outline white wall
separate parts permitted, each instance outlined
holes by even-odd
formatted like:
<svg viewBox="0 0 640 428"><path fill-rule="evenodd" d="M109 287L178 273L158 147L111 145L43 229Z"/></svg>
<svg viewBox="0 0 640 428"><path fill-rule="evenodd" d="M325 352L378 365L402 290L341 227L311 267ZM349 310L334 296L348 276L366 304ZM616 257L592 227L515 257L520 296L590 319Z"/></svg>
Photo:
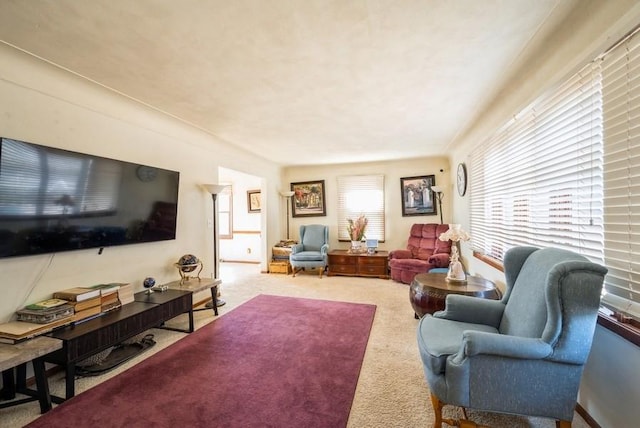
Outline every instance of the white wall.
<svg viewBox="0 0 640 428"><path fill-rule="evenodd" d="M151 275L160 283L178 279L179 275L173 264L185 253L196 254L205 264L204 276L212 273L213 233L207 225L212 219L211 196L199 188L200 183L218 183L218 166L224 166L237 171L259 170L263 178L263 206L278 207L277 188L280 182L281 173L278 167L246 152L237 150L212 136L5 45L0 45L0 135L44 145L180 171L180 181L177 238L171 241L106 248L101 256L97 250L85 250L0 260L0 322L8 321L16 310L27 304L50 297L54 291L68 287L107 282L132 282L137 292L142 289L141 280ZM272 220L264 219L261 226L266 240L278 241L280 233L277 214Z"/></svg>
<svg viewBox="0 0 640 428"><path fill-rule="evenodd" d="M402 202L400 178L427 175L434 175L436 184L444 188L443 209L443 223L449 223L451 218L451 196L454 190L451 181L449 160L445 157L428 157L411 159L399 161L377 162L356 164L344 164L325 166L312 166L290 167L284 169L284 174L282 188L288 190L291 183L321 180L325 180L326 216L316 217L298 217L290 219L291 239L299 239L299 226L309 224L323 224L329 226L330 249L348 249L350 243L338 241L337 210L337 176L349 175L383 174L385 190L385 227L386 241L378 246L382 250L392 250L406 247L410 226L415 223L440 223L440 214L402 217Z"/></svg>
<svg viewBox="0 0 640 428"><path fill-rule="evenodd" d="M468 131L451 144L452 174L460 161L469 164L469 154L471 150L552 85L568 77L640 23L640 2L628 0L607 1L591 0L582 0L579 7L568 16L559 30L547 40L536 41L539 48L538 55L525 64L514 64L513 69L504 71L512 75L511 83L496 98L489 108L481 112ZM578 402L604 428L635 426L640 418L640 408L635 401L640 395L640 384L638 377L640 349L629 342L598 326L590 358L585 370ZM470 246L465 243L461 246L466 265L472 273L488 278L504 287L504 277L503 273L472 257ZM468 194L460 198L456 193L452 202L454 222L469 226L470 199Z"/></svg>

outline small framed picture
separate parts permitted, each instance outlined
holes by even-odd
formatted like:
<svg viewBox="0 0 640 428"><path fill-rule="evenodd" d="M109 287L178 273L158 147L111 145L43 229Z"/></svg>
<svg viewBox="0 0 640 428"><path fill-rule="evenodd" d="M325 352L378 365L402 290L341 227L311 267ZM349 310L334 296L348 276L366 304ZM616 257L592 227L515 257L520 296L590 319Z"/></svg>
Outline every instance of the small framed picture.
<svg viewBox="0 0 640 428"><path fill-rule="evenodd" d="M324 180L318 180L305 182L291 183L291 189L294 193L292 199L292 217L299 217L326 216L325 195L325 189Z"/></svg>
<svg viewBox="0 0 640 428"><path fill-rule="evenodd" d="M247 190L248 210L249 213L257 213L261 211L261 190Z"/></svg>
<svg viewBox="0 0 640 428"><path fill-rule="evenodd" d="M402 212L402 216L432 215L436 215L437 211L434 194L431 187L435 185L435 175L427 175L423 176L418 176L401 178Z"/></svg>

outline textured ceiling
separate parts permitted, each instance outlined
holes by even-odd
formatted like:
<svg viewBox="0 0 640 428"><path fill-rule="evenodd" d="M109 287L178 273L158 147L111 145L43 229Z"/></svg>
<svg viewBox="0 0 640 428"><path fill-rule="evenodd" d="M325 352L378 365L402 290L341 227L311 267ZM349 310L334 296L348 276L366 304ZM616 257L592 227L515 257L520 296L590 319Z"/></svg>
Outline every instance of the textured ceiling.
<svg viewBox="0 0 640 428"><path fill-rule="evenodd" d="M114 0L0 0L0 40L28 52L196 126L217 137L283 165L359 162L446 154L448 147L501 88L513 68L527 56L533 38L541 39L556 24L572 0ZM297 159L293 153L306 153Z"/></svg>

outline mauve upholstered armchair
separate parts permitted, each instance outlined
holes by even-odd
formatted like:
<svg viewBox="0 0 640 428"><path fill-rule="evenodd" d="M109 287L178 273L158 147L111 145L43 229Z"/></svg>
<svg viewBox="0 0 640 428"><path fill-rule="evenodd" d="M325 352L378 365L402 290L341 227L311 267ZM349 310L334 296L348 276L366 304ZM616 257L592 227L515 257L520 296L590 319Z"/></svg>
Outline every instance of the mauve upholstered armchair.
<svg viewBox="0 0 640 428"><path fill-rule="evenodd" d="M453 423L442 418L442 407L447 404L493 412L553 418L557 427L569 428L573 418L583 367L591 349L604 277L607 269L573 252L552 248L514 247L505 254L504 265L506 284L505 294L500 301L488 300L459 295L447 295L445 310L424 317L420 320L417 332L418 346L436 417L434 427L441 428L442 422Z"/></svg>
<svg viewBox="0 0 640 428"><path fill-rule="evenodd" d="M308 269L317 268L319 271L319 276L321 277L328 263L328 251L329 247L328 238L328 226L316 224L314 225L302 225L300 228L300 242L292 247L292 251L289 257L293 272L294 278L296 273L303 269L310 268Z"/></svg>
<svg viewBox="0 0 640 428"><path fill-rule="evenodd" d="M406 249L392 250L389 255L389 264L391 279L395 281L410 284L418 273L427 273L434 268L446 268L449 266L451 249L451 241L442 241L437 238L449 229L448 224L413 224L411 227Z"/></svg>

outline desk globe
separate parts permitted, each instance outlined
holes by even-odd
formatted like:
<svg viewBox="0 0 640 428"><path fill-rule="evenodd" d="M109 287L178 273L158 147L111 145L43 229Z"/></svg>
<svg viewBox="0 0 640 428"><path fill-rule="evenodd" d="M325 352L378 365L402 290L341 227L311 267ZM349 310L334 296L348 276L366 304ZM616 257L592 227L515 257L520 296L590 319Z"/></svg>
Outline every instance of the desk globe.
<svg viewBox="0 0 640 428"><path fill-rule="evenodd" d="M177 268L181 277L181 284L193 278L200 280L200 274L203 268L202 262L195 256L191 254L186 254L181 257L175 265ZM190 276L189 273L194 272L199 266L199 268L195 276Z"/></svg>
<svg viewBox="0 0 640 428"><path fill-rule="evenodd" d="M155 279L152 277L148 277L144 279L143 284L144 288L148 289L147 290L146 293L149 294L153 293L152 287L154 287L156 283Z"/></svg>

